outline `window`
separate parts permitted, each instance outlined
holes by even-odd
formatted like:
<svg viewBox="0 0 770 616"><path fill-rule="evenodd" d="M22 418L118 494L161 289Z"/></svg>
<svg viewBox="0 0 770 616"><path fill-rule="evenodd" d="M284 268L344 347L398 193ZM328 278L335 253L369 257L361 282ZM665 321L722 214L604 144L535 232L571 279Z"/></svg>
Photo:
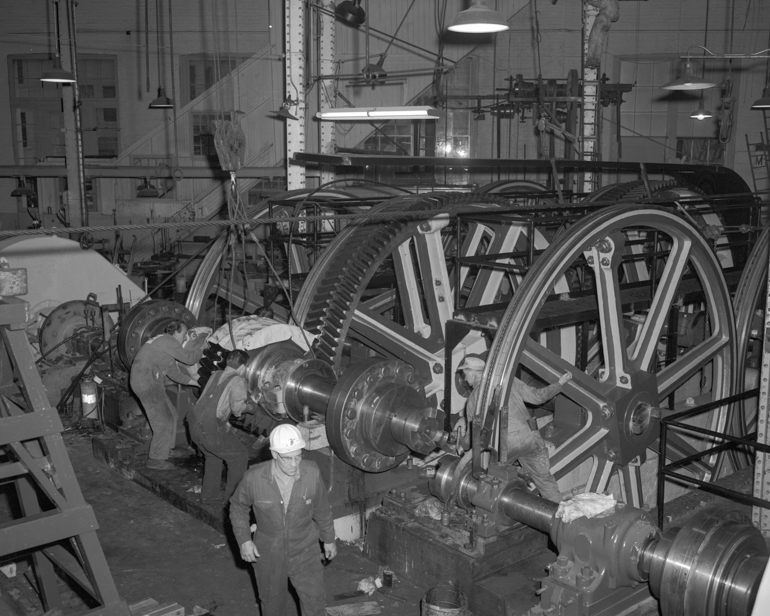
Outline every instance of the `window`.
<svg viewBox="0 0 770 616"><path fill-rule="evenodd" d="M220 80L250 57L229 55L219 58L219 75L217 75L215 56L202 55L198 56L188 56L180 58L180 69L181 91L180 96L182 106L187 104L205 92L215 84L218 76ZM226 93L229 97L232 92Z"/></svg>
<svg viewBox="0 0 770 616"><path fill-rule="evenodd" d="M44 72L53 68L54 62L48 56L9 56L10 102L14 124L14 146L18 164L32 164L51 158L65 157L64 120L61 85L41 82L40 78ZM81 115L83 134L83 152L85 157L116 157L119 152L119 114L117 99L116 58L107 56L89 55L78 56L78 90L81 102Z"/></svg>
<svg viewBox="0 0 770 616"><path fill-rule="evenodd" d="M216 158L217 156L214 140L214 136L216 129L215 121L219 120L231 120L231 113L207 112L192 112L192 119L193 143L193 155L211 158Z"/></svg>

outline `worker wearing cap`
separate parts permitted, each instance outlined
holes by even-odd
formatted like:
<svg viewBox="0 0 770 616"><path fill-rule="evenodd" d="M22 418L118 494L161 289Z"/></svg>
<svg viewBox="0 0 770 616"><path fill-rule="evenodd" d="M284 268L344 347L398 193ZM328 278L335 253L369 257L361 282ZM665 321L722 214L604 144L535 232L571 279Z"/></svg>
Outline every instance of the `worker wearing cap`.
<svg viewBox="0 0 770 616"><path fill-rule="evenodd" d="M225 369L212 374L198 400L192 409L188 420L191 438L204 456L204 471L200 499L205 504L221 504L220 490L223 462L227 465L227 478L224 495L224 499L230 499L248 466L248 450L232 430L228 421L230 416L240 417L242 413L256 410L256 403L249 400L248 385L245 377L249 356L244 350L234 350L227 353Z"/></svg>
<svg viewBox="0 0 770 616"><path fill-rule="evenodd" d="M509 459L518 459L524 471L529 474L542 497L557 503L561 501L561 494L555 478L551 473L547 448L524 403L540 406L554 397L572 377L571 371L560 376L557 383L540 388L530 386L515 377L510 392L507 405L508 419L508 429L507 442ZM467 417L459 419L454 429L463 449L471 448L467 433L467 425L476 416L480 384L485 366L485 361L477 357L466 356L458 368L462 371L465 380L472 390L465 407Z"/></svg>
<svg viewBox="0 0 770 616"><path fill-rule="evenodd" d="M253 564L257 581L262 616L284 616L290 579L299 597L302 616L325 616L325 594L321 557L331 560L337 553L332 512L318 465L311 461L301 460L305 442L299 430L291 424L281 424L273 429L270 435L270 448L273 459L254 466L247 471L230 500L230 518L242 559ZM256 520L256 531L252 540L249 517L250 508ZM323 555L319 548L319 538L323 543Z"/></svg>
<svg viewBox="0 0 770 616"><path fill-rule="evenodd" d="M177 362L193 366L201 359L202 349L186 349L182 346L187 337L188 326L180 321L173 321L165 328L165 332L148 340L139 350L131 366L130 385L142 405L153 433L148 456L147 467L156 470L170 470L176 468L167 459L171 457L179 457L188 454L172 451L176 442L177 422L177 410L168 397L165 389L166 379L184 385L197 385L197 380L179 369Z"/></svg>

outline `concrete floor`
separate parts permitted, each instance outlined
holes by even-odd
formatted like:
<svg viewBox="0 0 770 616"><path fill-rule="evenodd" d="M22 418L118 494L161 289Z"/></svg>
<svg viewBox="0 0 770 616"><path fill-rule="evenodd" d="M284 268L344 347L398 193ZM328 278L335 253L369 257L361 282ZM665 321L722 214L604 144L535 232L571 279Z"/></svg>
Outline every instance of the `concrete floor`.
<svg viewBox="0 0 770 616"><path fill-rule="evenodd" d="M91 435L82 432L64 434L67 448L86 501L93 507L100 526L98 535L120 596L130 605L150 597L161 603L174 602L184 606L186 615L193 614L196 606L218 616L258 615L255 584L251 567L241 561L234 541L180 510L96 460L92 454ZM338 556L324 568L328 607L358 606L348 614L378 613L387 616L402 616L420 613L420 601L426 591L403 580L395 579L392 590L354 597L359 580L378 575L378 565L364 558L358 546L341 544ZM34 593L19 572L19 579L5 579L0 573L0 616L11 615L35 616L44 613ZM83 613L85 607L69 593L65 597L64 615ZM21 601L7 602L9 589L15 587L22 593ZM0 502L0 520L8 508L8 502ZM298 613L295 606L286 616L293 616ZM6 495L0 495L0 501L7 501Z"/></svg>
<svg viewBox="0 0 770 616"><path fill-rule="evenodd" d="M92 433L82 432L65 432L65 443L86 501L93 507L100 526L98 534L120 596L130 605L151 597L160 603L179 603L188 615L208 612L220 616L259 615L252 569L242 562L232 539L175 507L96 459L92 452ZM407 580L395 578L392 590L356 596L357 585L362 579L380 574L378 565L362 556L359 545L342 543L337 558L325 568L328 609L335 616L378 614L385 616L417 615L421 613L420 601L428 589L416 587ZM43 611L34 591L22 575L26 565L20 561L20 572L14 580L0 575L0 616L41 616ZM544 554L522 564L522 571L501 581L509 590L518 583L521 608L516 614L523 614L536 603L535 591L547 565L556 555ZM695 492L667 506L667 526L715 498L700 492ZM74 594L66 592L63 616L83 613L85 607ZM8 489L0 492L0 523L10 515ZM748 491L752 476L745 471L741 476L733 476L732 487ZM655 614L658 607L651 605L639 613ZM286 616L294 616L298 610L294 607Z"/></svg>

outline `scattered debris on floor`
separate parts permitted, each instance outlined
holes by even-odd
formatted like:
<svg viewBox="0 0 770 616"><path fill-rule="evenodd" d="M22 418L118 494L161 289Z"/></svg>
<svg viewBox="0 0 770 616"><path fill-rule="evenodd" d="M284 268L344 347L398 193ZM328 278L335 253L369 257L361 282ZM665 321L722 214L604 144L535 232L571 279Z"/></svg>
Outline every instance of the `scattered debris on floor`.
<svg viewBox="0 0 770 616"><path fill-rule="evenodd" d="M169 603L159 604L159 602L151 598L146 599L128 606L131 616L185 616L185 609L177 603ZM209 612L202 612L207 614Z"/></svg>

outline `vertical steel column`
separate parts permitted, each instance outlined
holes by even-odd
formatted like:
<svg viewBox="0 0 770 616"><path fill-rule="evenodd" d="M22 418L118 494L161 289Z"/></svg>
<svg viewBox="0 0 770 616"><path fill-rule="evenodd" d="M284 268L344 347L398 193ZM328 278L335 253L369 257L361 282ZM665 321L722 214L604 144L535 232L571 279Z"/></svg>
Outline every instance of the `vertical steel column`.
<svg viewBox="0 0 770 616"><path fill-rule="evenodd" d="M586 59L590 32L599 10L583 1L583 34L582 57L582 111L581 115L582 131L582 159L589 161L600 160L601 154L600 134L601 108L599 102L599 90L600 86L599 77L600 71L599 67L590 68L586 66ZM599 176L594 170L583 172L582 192L589 193L599 188Z"/></svg>
<svg viewBox="0 0 770 616"><path fill-rule="evenodd" d="M68 221L72 226L77 227L87 224L87 208L85 204L82 139L80 128L80 102L77 82L70 85L61 85L61 91L63 110L65 153L67 172L67 201L66 206ZM62 40L62 52L60 56L63 69L70 72L77 78L77 68L76 47L74 43L75 34L70 13L75 8L69 0L62 0L63 8L57 3L56 18L58 19L60 36Z"/></svg>
<svg viewBox="0 0 770 616"><path fill-rule="evenodd" d="M319 43L320 51L319 55L320 75L334 75L335 32L334 3L330 0L323 0L322 4L330 13L319 11ZM319 145L321 154L336 154L336 122L319 122ZM337 80L321 80L317 84L319 110L323 111L334 107L336 99ZM335 168L331 166L321 166L321 183L325 184L336 179Z"/></svg>
<svg viewBox="0 0 770 616"><path fill-rule="evenodd" d="M760 380L760 391L757 410L757 443L766 445L770 445L770 432L768 428L768 419L770 415L770 393L769 389L770 371L770 282L766 289L766 300L764 330L764 339ZM754 477L754 496L761 499L770 500L770 454L756 450ZM752 521L765 537L770 537L770 510L755 506L752 510ZM770 263L768 269L768 278L770 281Z"/></svg>
<svg viewBox="0 0 770 616"><path fill-rule="evenodd" d="M304 166L292 164L293 155L298 152L305 152L305 128L307 107L305 99L305 3L294 0L284 0L285 22L285 69L287 96L297 102L296 120L286 120L286 141L287 189L292 190L306 188L306 175Z"/></svg>

